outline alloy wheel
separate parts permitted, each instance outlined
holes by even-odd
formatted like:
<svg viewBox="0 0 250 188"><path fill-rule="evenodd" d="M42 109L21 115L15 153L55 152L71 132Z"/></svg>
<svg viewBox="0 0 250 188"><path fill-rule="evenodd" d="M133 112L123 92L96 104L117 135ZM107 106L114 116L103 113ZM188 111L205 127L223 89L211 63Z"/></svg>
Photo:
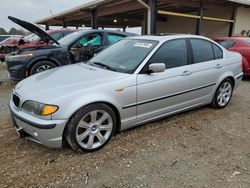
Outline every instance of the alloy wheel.
<svg viewBox="0 0 250 188"><path fill-rule="evenodd" d="M50 65L41 65L43 66L39 66L36 70L35 72L38 73L48 70L52 68Z"/></svg>
<svg viewBox="0 0 250 188"><path fill-rule="evenodd" d="M113 127L113 122L111 117L110 114L105 111L101 110L95 110L86 114L80 121L77 126L76 131L76 140L78 144L82 147L86 149L94 149L99 147L104 144L108 140L112 133Z"/></svg>
<svg viewBox="0 0 250 188"><path fill-rule="evenodd" d="M230 100L232 95L232 90L233 90L232 86L230 82L225 82L220 86L219 91L217 95L217 100L218 104L222 107L226 106Z"/></svg>

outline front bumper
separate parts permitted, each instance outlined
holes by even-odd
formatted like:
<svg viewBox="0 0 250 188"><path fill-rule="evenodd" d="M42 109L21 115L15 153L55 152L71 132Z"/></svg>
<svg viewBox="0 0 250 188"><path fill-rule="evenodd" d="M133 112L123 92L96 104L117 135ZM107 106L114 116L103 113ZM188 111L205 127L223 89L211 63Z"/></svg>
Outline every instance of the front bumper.
<svg viewBox="0 0 250 188"><path fill-rule="evenodd" d="M26 78L27 64L27 62L17 61L9 61L7 57L6 59L7 69L8 69L9 75L9 79L16 81L19 81L25 78Z"/></svg>
<svg viewBox="0 0 250 188"><path fill-rule="evenodd" d="M35 142L46 146L52 148L62 148L63 132L67 122L67 120L43 120L39 118L30 115L16 108L12 101L10 103L10 110L13 121L13 126L17 133L21 136L31 140Z"/></svg>

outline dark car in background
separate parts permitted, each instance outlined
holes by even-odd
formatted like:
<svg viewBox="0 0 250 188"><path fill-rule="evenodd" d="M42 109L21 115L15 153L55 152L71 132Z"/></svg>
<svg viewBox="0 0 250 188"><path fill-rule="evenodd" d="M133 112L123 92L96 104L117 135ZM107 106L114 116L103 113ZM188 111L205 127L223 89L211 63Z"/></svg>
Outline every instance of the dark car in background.
<svg viewBox="0 0 250 188"><path fill-rule="evenodd" d="M31 34L24 37L10 37L6 39L0 43L0 60L4 62L4 59L5 55L15 51L19 49L30 48L28 47L45 46L52 45L54 41L48 40L47 36L44 39L44 35L39 32L38 30L34 30L34 28L29 25L30 23L24 21L10 16L8 18L12 21L21 26L27 30L31 32ZM71 33L72 33L78 30L72 29L59 29L55 30L50 30L45 32L51 37L57 41Z"/></svg>
<svg viewBox="0 0 250 188"><path fill-rule="evenodd" d="M53 38L41 29L30 23L25 22L26 27L32 28L33 32L38 35L42 38L48 41L54 41L53 45L49 46L42 46L26 48L18 50L6 56L6 61L9 73L9 78L12 80L21 80L29 76L55 67L86 61L93 57L97 53L104 49L106 47L126 37L131 36L135 36L135 34L129 33L110 30L84 30L72 33L63 38L58 41ZM25 24L19 23L21 25Z"/></svg>
<svg viewBox="0 0 250 188"><path fill-rule="evenodd" d="M214 40L228 50L231 51L237 52L241 54L243 58L243 71L245 76L249 76L250 74L250 38L246 37L222 37L218 38L215 38Z"/></svg>

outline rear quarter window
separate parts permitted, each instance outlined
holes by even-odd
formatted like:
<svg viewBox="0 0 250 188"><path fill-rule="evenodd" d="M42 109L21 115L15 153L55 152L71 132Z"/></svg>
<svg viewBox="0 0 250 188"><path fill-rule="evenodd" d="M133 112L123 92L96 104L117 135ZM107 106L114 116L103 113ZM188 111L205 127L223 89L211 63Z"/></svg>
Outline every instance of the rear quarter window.
<svg viewBox="0 0 250 188"><path fill-rule="evenodd" d="M222 59L223 57L223 52L221 48L214 44L213 43L213 47L215 59Z"/></svg>

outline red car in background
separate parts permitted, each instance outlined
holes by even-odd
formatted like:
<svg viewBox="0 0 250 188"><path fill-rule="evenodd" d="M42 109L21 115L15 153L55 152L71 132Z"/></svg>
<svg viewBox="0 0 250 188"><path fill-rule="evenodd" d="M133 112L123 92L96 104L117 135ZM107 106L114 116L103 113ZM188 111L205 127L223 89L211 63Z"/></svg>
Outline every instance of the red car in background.
<svg viewBox="0 0 250 188"><path fill-rule="evenodd" d="M48 38L41 33L38 32L33 28L26 24L21 25L21 26L32 33L32 34L29 35L24 37L11 37L5 40L0 43L0 60L4 62L5 55L15 51L19 49L21 49L33 47L44 46L50 45L54 42L50 40L48 40ZM50 37L51 37L57 41L62 38L69 34L74 32L78 30L72 29L59 29L57 30L53 30L47 31ZM16 18L12 17L7 17L14 22L17 23Z"/></svg>
<svg viewBox="0 0 250 188"><path fill-rule="evenodd" d="M17 43L15 42L18 41L22 39L24 37L22 36L15 35L13 36L9 36L5 38L5 39L0 42L0 61L4 61L5 55L5 53L3 51L3 46L11 46Z"/></svg>
<svg viewBox="0 0 250 188"><path fill-rule="evenodd" d="M243 58L243 71L246 77L250 75L250 38L244 37L221 37L219 38L215 38L214 41L215 41L225 48L231 51L237 52L241 54Z"/></svg>

